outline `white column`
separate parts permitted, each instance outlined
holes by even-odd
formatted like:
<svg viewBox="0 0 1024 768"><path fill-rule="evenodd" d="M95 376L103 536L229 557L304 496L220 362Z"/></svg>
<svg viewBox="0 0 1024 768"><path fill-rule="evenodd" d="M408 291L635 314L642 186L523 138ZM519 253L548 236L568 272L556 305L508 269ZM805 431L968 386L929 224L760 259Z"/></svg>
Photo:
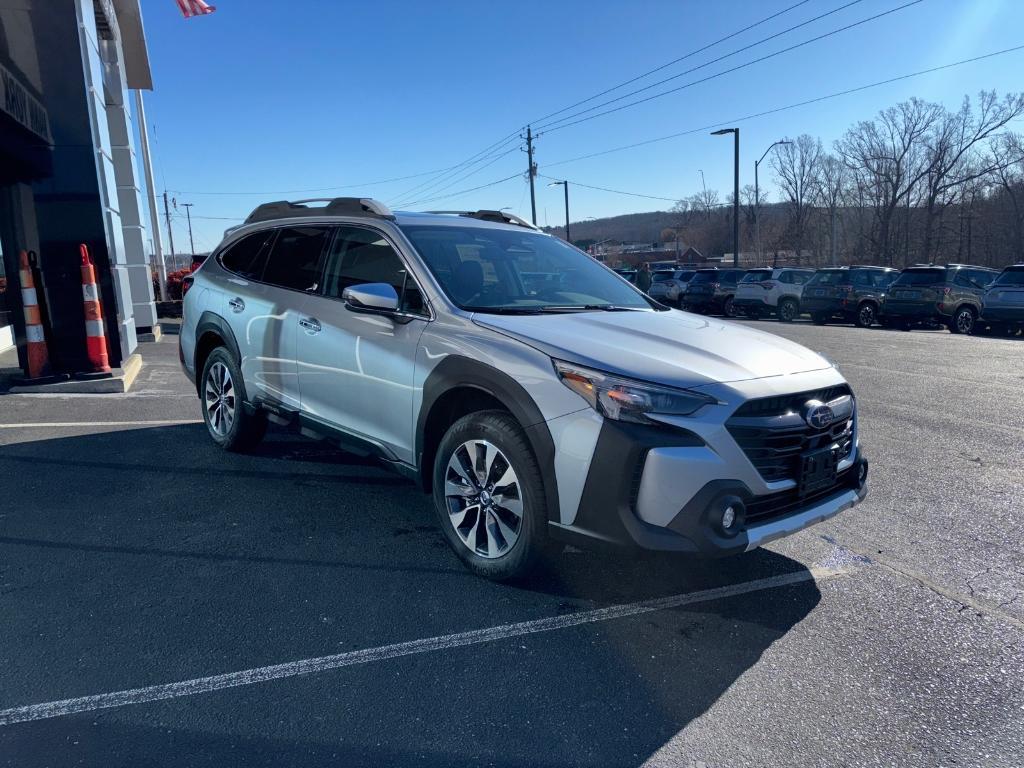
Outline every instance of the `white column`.
<svg viewBox="0 0 1024 768"><path fill-rule="evenodd" d="M104 63L101 52L104 42L97 31L94 3L90 0L76 0L75 5L79 28L84 77L88 95L88 107L96 158L96 167L111 274L117 308L117 323L120 339L120 359L125 360L137 347L134 310L120 212L112 145L112 132L109 126L104 83ZM127 134L124 124L118 136ZM115 322L111 317L106 322Z"/></svg>

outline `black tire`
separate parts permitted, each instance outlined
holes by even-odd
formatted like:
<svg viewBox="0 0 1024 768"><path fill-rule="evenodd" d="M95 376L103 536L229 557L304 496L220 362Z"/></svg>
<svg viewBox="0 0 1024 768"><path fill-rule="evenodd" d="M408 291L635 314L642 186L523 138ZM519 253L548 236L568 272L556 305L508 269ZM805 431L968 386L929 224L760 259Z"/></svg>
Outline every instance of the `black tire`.
<svg viewBox="0 0 1024 768"><path fill-rule="evenodd" d="M795 300L788 298L780 301L777 308L777 314L780 321L789 323L796 319L799 315L799 305Z"/></svg>
<svg viewBox="0 0 1024 768"><path fill-rule="evenodd" d="M547 512L543 481L540 469L527 438L518 422L507 411L477 411L461 418L452 425L442 439L436 455L433 470L433 494L435 510L443 533L449 544L470 571L485 578L500 581L521 577L530 572L551 548L547 535ZM516 480L516 495L522 506L517 537L507 551L496 556L486 556L470 546L457 532L454 518L459 509L450 512L450 501L445 489L450 462L465 444L474 441L485 441L498 449L500 456L491 468L503 458L514 473ZM482 485L484 491L494 478L485 477L483 484L477 475L472 483ZM499 503L494 502L497 508L493 514L501 514L506 522L510 519ZM491 538L486 529L484 537L490 544ZM478 493L476 515L480 514ZM453 496L453 504L459 504L459 498ZM472 524L472 531L477 530L479 524ZM473 505L466 501L466 509ZM479 545L480 537L473 539Z"/></svg>
<svg viewBox="0 0 1024 768"><path fill-rule="evenodd" d="M267 428L266 415L260 412L250 412L245 408L246 396L244 384L238 364L226 348L218 347L212 351L206 360L200 381L200 398L201 408L208 433L215 443L226 451L242 452L252 448L263 438ZM216 412L220 408L214 408L215 413L211 416L211 408L215 404L211 399L211 388L216 389L215 378L221 380L216 374L222 370L221 365L230 377L230 394L224 398L224 406L230 405L232 411L229 423L220 422Z"/></svg>
<svg viewBox="0 0 1024 768"><path fill-rule="evenodd" d="M977 316L973 308L968 305L958 307L948 322L948 327L951 333L958 334L969 335L974 332Z"/></svg>
<svg viewBox="0 0 1024 768"><path fill-rule="evenodd" d="M877 307L871 301L866 301L859 306L853 320L856 326L862 328L871 328L877 321Z"/></svg>
<svg viewBox="0 0 1024 768"><path fill-rule="evenodd" d="M812 322L816 325L822 326L827 324L829 319L828 315L824 313L819 312L812 314Z"/></svg>
<svg viewBox="0 0 1024 768"><path fill-rule="evenodd" d="M733 318L737 317L738 311L734 303L734 298L730 296L726 298L723 304L723 313L726 317Z"/></svg>

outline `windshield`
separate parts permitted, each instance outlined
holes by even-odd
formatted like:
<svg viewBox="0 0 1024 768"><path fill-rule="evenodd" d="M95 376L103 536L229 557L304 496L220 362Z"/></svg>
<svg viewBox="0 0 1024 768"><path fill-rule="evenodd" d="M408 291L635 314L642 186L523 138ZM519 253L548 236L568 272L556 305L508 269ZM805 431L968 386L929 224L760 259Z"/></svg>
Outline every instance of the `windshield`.
<svg viewBox="0 0 1024 768"><path fill-rule="evenodd" d="M650 310L652 306L639 291L586 254L553 237L526 230L428 225L402 227L447 296L461 309L478 312L526 314L550 311L578 311L608 309Z"/></svg>
<svg viewBox="0 0 1024 768"><path fill-rule="evenodd" d="M743 278L739 281L742 283L755 283L764 280L770 279L772 274L771 270L751 270L745 274Z"/></svg>
<svg viewBox="0 0 1024 768"><path fill-rule="evenodd" d="M945 281L945 269L936 269L910 270L902 272L898 278L894 281L893 285L906 286L920 286L937 284Z"/></svg>
<svg viewBox="0 0 1024 768"><path fill-rule="evenodd" d="M719 276L716 271L702 272L704 271L698 271L693 277L690 282L694 284L709 283L718 282Z"/></svg>
<svg viewBox="0 0 1024 768"><path fill-rule="evenodd" d="M1024 287L1024 268L1011 268L1003 272L994 282L995 285L1006 286L1015 286Z"/></svg>

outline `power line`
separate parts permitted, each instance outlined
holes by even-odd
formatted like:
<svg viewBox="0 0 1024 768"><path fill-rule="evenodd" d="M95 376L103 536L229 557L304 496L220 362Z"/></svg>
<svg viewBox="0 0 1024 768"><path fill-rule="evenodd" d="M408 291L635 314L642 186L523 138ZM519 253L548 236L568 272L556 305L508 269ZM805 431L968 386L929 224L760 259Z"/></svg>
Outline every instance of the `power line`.
<svg viewBox="0 0 1024 768"><path fill-rule="evenodd" d="M403 193L395 196L396 204L401 206L408 203L402 202L416 195L421 195L454 176L459 174L463 170L490 158L494 154L518 138L518 130L508 135L467 159L455 165L434 179L417 185Z"/></svg>
<svg viewBox="0 0 1024 768"><path fill-rule="evenodd" d="M657 99L662 97L749 67L870 22L923 2L925 0L911 0L902 5L819 35L788 47L719 72L652 95L644 98L562 124L551 124L543 129L543 134L563 129ZM568 116L557 122L561 122L594 110L673 79L678 75L660 82L599 105Z"/></svg>
<svg viewBox="0 0 1024 768"><path fill-rule="evenodd" d="M521 173L516 173L509 176L475 187L461 190L445 195L424 200L417 201L417 204L421 204L454 197L497 185L520 177Z"/></svg>
<svg viewBox="0 0 1024 768"><path fill-rule="evenodd" d="M249 190L243 191L204 191L170 190L177 194L200 195L265 195L288 194L319 192L351 188L373 186L417 178L450 170L453 166L404 176L368 182L339 185L327 187L281 190L253 191Z"/></svg>
<svg viewBox="0 0 1024 768"><path fill-rule="evenodd" d="M509 154L518 150L518 147L513 147L489 158L482 158L478 163L486 159L487 161L475 168L451 180L445 185L430 190L429 194L432 196L437 193L441 192L452 187L496 162ZM422 201L419 199L410 200L406 199L395 203L395 207L404 207L417 204ZM425 194L428 190L425 189L421 194Z"/></svg>
<svg viewBox="0 0 1024 768"><path fill-rule="evenodd" d="M586 184L573 180L568 181L575 187L581 187L623 195L671 202L678 202L678 198L671 198L631 192L591 185ZM565 181L563 180L537 173L539 177L554 181Z"/></svg>
<svg viewBox="0 0 1024 768"><path fill-rule="evenodd" d="M702 132L725 125L746 121L848 95L873 88L979 61L1006 54L1024 50L1024 45L1021 45L894 77L868 84L851 88L791 104L739 117L719 121L696 128L617 147L545 164L546 168L553 167L665 141Z"/></svg>
<svg viewBox="0 0 1024 768"><path fill-rule="evenodd" d="M645 72L621 83L568 106L532 121L534 123L542 123L550 118L612 92L705 51L717 45L789 12L805 4L811 0L801 0L794 4L743 28L716 40L673 60Z"/></svg>

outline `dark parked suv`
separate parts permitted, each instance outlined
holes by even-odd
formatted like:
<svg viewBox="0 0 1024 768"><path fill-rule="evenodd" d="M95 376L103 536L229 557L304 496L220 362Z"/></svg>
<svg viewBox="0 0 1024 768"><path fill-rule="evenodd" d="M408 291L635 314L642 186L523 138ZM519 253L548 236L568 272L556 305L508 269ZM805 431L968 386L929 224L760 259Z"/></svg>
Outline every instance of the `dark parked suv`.
<svg viewBox="0 0 1024 768"><path fill-rule="evenodd" d="M700 313L720 313L732 318L738 314L733 302L739 280L744 276L747 270L737 269L711 269L699 269L689 282L681 300L684 310Z"/></svg>
<svg viewBox="0 0 1024 768"><path fill-rule="evenodd" d="M822 325L834 319L850 322L867 329L876 323L882 301L886 291L899 274L898 270L892 268L868 266L852 266L820 269L804 288L801 303L802 310L810 315L815 324Z"/></svg>
<svg viewBox="0 0 1024 768"><path fill-rule="evenodd" d="M952 333L970 334L974 331L975 323L982 313L982 299L986 288L999 274L996 270L969 265L951 264L946 266L926 265L911 267L903 271L890 287L882 306L882 323L887 327L906 329L913 324L933 322L947 326Z"/></svg>

